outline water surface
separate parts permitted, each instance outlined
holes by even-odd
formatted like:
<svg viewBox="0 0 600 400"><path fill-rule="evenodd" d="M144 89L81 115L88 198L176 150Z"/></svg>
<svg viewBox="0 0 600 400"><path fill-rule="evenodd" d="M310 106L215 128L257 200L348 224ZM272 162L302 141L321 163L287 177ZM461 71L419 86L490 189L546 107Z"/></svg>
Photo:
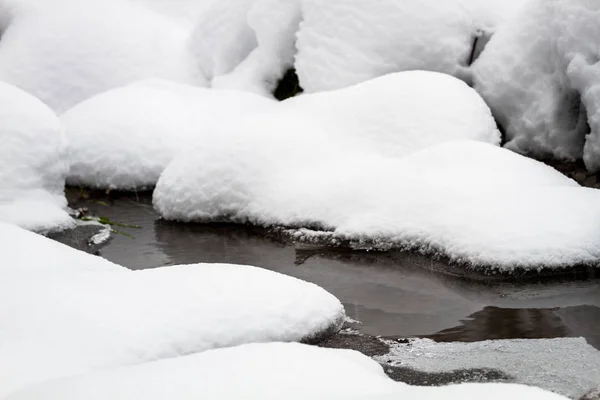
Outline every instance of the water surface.
<svg viewBox="0 0 600 400"><path fill-rule="evenodd" d="M105 216L116 222L137 225L140 229L116 228L133 237L117 234L101 254L105 258L134 270L200 262L247 264L265 268L316 283L337 296L343 303L349 317L362 322L360 328L363 333L393 337L424 336L440 341L477 341L489 339L526 338L545 338L582 336L600 350L600 279L564 279L538 283L475 282L436 272L438 261L418 256L391 256L387 254L308 250L275 240L249 227L171 223L161 220L153 210L150 195L141 195L93 201L79 201L72 206L86 206L94 213Z"/></svg>

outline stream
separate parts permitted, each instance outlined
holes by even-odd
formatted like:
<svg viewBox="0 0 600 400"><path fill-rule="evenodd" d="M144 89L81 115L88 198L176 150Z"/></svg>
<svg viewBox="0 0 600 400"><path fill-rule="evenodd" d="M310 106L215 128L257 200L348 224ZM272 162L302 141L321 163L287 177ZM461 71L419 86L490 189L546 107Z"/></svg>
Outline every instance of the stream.
<svg viewBox="0 0 600 400"><path fill-rule="evenodd" d="M162 221L152 208L150 194L139 194L96 200L76 200L71 207L87 207L92 214L105 216L118 223L135 225L139 228L116 227L122 234L117 233L99 255L133 270L181 264L206 263L229 263L254 265L312 282L326 289L341 300L349 317L361 323L354 326L364 333L389 337L427 337L439 341L478 341L490 339L581 337L600 350L600 278L562 278L558 280L535 282L474 281L438 272L431 265L440 262L416 255L391 256L384 253L362 253L302 248L270 238L247 226L184 224Z"/></svg>

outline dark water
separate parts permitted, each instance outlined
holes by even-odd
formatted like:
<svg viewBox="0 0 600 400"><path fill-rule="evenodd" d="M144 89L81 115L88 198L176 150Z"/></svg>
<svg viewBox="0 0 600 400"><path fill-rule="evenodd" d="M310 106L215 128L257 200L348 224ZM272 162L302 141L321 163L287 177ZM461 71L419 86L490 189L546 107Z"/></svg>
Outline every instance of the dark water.
<svg viewBox="0 0 600 400"><path fill-rule="evenodd" d="M539 283L474 282L435 272L430 268L434 261L417 256L396 257L380 254L337 253L302 249L267 238L247 227L174 224L160 220L153 210L149 195L135 199L123 197L100 202L84 201L73 206L86 206L93 212L117 222L138 225L141 229L117 228L135 238L117 234L102 252L103 257L134 270L180 264L207 262L246 264L258 266L316 283L337 296L344 304L348 316L362 322L361 331L368 334L397 337L417 336L430 337L439 341L473 341L509 338L545 338L583 336L594 346L600 349L600 279L568 280Z"/></svg>

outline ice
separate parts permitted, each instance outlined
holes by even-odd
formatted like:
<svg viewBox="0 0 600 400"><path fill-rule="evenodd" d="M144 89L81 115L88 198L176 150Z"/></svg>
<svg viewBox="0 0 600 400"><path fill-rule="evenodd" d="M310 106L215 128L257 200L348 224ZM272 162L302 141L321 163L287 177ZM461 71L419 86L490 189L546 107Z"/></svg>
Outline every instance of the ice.
<svg viewBox="0 0 600 400"><path fill-rule="evenodd" d="M38 99L11 85L0 81L0 221L10 222L31 230L45 231L63 228L71 224L71 219L66 211L66 201L63 190L68 167L67 148L63 130L58 117Z"/></svg>
<svg viewBox="0 0 600 400"><path fill-rule="evenodd" d="M139 80L149 78L161 78L199 85L206 85L205 79L195 65L192 55L186 44L192 27L158 12L140 2L125 0L96 1L92 0L58 0L50 2L43 0L2 0L0 6L7 8L8 22L2 33L2 43L0 47L0 79L23 89L39 98L60 114L81 101L101 92Z"/></svg>
<svg viewBox="0 0 600 400"><path fill-rule="evenodd" d="M566 1L562 0L540 1L532 1L514 18L500 27L475 65L475 81L477 90L481 93L506 131L507 147L518 152L542 158L553 158L569 161L583 159L588 169L593 172L600 170L600 128L598 84L600 80L597 64L599 54L597 37L600 33L600 11L596 2L591 0Z"/></svg>
<svg viewBox="0 0 600 400"><path fill-rule="evenodd" d="M188 146L204 143L224 129L230 121L272 106L275 102L249 93L212 90L164 81L154 80L134 84L103 93L83 102L62 116L69 142L71 157L71 166L67 182L72 185L80 185L90 187L129 190L141 190L151 188L155 185L161 172L177 153Z"/></svg>
<svg viewBox="0 0 600 400"><path fill-rule="evenodd" d="M188 399L210 398L215 399L388 399L421 400L436 398L463 400L487 399L544 400L564 400L564 397L532 387L503 384L469 384L439 388L413 387L388 379L379 365L367 357L353 351L317 348L298 344L269 343L265 344L251 344L233 348L214 350L195 355L166 360L76 377L52 381L27 389L7 398L7 400L31 400L44 399L79 400L144 398L149 400Z"/></svg>
<svg viewBox="0 0 600 400"><path fill-rule="evenodd" d="M562 338L560 339L537 340L527 339L489 341L470 343L436 343L427 339L416 339L407 344L395 344L390 354L379 358L385 362L392 360L392 364L428 372L443 372L467 368L485 368L503 371L514 377L517 382L544 388L571 398L577 399L590 390L597 387L600 374L600 352L592 347L582 338Z"/></svg>
<svg viewBox="0 0 600 400"><path fill-rule="evenodd" d="M3 258L0 268L0 371L0 398L28 385L54 378L195 353L210 349L255 342L311 340L339 329L344 317L343 307L336 298L318 286L256 267L219 264L203 264L167 267L133 272L97 257L80 252L9 224L0 223L0 248Z"/></svg>

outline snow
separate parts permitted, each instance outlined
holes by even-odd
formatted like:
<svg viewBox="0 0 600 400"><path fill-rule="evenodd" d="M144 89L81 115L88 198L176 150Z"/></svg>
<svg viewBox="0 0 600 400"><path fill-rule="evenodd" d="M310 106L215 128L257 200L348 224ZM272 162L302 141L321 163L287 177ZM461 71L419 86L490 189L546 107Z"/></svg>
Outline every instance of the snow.
<svg viewBox="0 0 600 400"><path fill-rule="evenodd" d="M3 361L0 365L0 398L28 385L54 378L195 353L210 349L255 342L308 340L339 329L344 317L343 307L337 299L318 286L256 267L219 264L203 264L167 267L133 272L97 257L80 252L11 225L0 223L0 245L3 257L0 267L0 357Z"/></svg>
<svg viewBox="0 0 600 400"><path fill-rule="evenodd" d="M395 343L389 355L375 358L383 362L392 360L391 365L399 365L427 372L444 372L467 368L483 368L500 370L514 377L517 382L544 388L571 398L577 399L590 390L597 387L600 374L600 352L591 346L582 338L563 338L559 339L536 340L526 339L489 341L470 343L436 343L427 339L414 339L408 344Z"/></svg>
<svg viewBox="0 0 600 400"><path fill-rule="evenodd" d="M286 108L302 112L307 118L325 121L328 130L337 129L345 141L358 139L361 151L374 151L380 154L396 157L400 157L445 141L467 139L500 144L500 134L488 107L477 93L463 82L445 74L421 71L410 71L401 73L391 74L340 90L300 96L289 99L282 103Z"/></svg>
<svg viewBox="0 0 600 400"><path fill-rule="evenodd" d="M195 143L201 143L218 134L230 121L272 106L276 102L251 94L242 92L209 90L165 81L152 80L137 83L103 93L81 103L62 116L62 120L69 140L71 156L71 166L67 182L72 185L80 185L89 187L131 190L140 190L153 187L166 166L179 151Z"/></svg>
<svg viewBox="0 0 600 400"><path fill-rule="evenodd" d="M303 19L298 32L296 67L301 86L308 93L345 87L382 75L403 70L425 69L456 75L462 74L470 55L473 31L468 13L459 5L457 0L440 2L435 0L415 0L398 2L391 0L374 2L367 0L349 0L324 3L318 0L303 0Z"/></svg>
<svg viewBox="0 0 600 400"><path fill-rule="evenodd" d="M294 232L294 239L349 246L354 248L387 250L391 248L409 249L448 256L452 261L510 271L516 268L557 268L600 261L600 192L582 188L550 167L483 142L498 143L498 135L488 110L477 95L456 79L430 72L405 72L384 77L343 90L302 96L283 102L275 112L264 112L230 127L203 144L177 156L160 177L154 195L154 207L165 219L185 221L222 221L306 229ZM428 95L432 85L440 90L435 99ZM460 138L481 140L459 142Z"/></svg>
<svg viewBox="0 0 600 400"><path fill-rule="evenodd" d="M12 0L2 0L10 16L8 25L2 34L2 43L0 47L0 79L23 89L39 98L57 112L61 114L76 104L98 93L142 79L151 78L163 78L202 86L207 83L194 64L192 55L186 44L192 27L158 12L140 2L121 0L96 1L60 0L49 2L41 0L16 1Z"/></svg>
<svg viewBox="0 0 600 400"><path fill-rule="evenodd" d="M12 400L59 399L64 400L122 399L141 398L152 400L209 398L214 399L273 399L277 398L296 399L375 399L398 398L409 400L418 400L432 398L457 399L479 399L483 395L491 399L498 399L557 400L566 398L540 389L524 386L492 384L475 384L436 388L413 387L389 380L376 362L354 351L317 348L298 344L269 343L265 344L251 344L233 348L214 350L195 355L150 363L77 377L53 381L30 388L6 398Z"/></svg>
<svg viewBox="0 0 600 400"><path fill-rule="evenodd" d="M318 0L303 0L303 18L298 33L296 67L301 85L308 93L341 88L393 72L420 69L442 72L470 81L469 66L475 39L481 36L488 37L511 16L517 13L528 0L449 0L441 2L434 0L383 0L375 2L367 0L350 0L326 2Z"/></svg>
<svg viewBox="0 0 600 400"><path fill-rule="evenodd" d="M600 170L600 128L598 84L600 80L597 67L600 12L595 1L587 0L568 1L562 0L540 1L532 1L513 19L503 24L489 43L481 57L475 65L475 81L477 90L481 93L506 131L507 147L521 153L543 158L553 158L569 161L583 159L588 169L594 172Z"/></svg>
<svg viewBox="0 0 600 400"><path fill-rule="evenodd" d="M309 228L327 232L300 230L294 239L346 245L355 248L387 250L391 248L409 249L448 256L453 261L511 271L516 267L531 268L556 268L600 261L600 192L583 188L548 166L486 143L473 141L451 141L401 157L385 156L380 149L395 146L389 135L380 137L381 142L374 146L351 131L320 130L306 114L295 120L289 115L277 113L281 120L265 116L244 122L235 135L221 135L208 145L196 148L175 158L162 174L154 194L154 207L165 219L185 221L223 221L295 228ZM441 126L437 132L442 136L449 127Z"/></svg>
<svg viewBox="0 0 600 400"><path fill-rule="evenodd" d="M249 91L269 97L275 90L279 81L288 69L292 68L296 51L296 36L302 16L300 0L262 0L256 2L247 14L248 25L253 31L257 41L256 46L248 55L231 73L215 78L212 83L213 88L231 88Z"/></svg>
<svg viewBox="0 0 600 400"><path fill-rule="evenodd" d="M66 201L63 190L66 175L68 168L66 141L59 119L50 109L37 99L21 90L4 82L0 82L0 221L10 222L28 229L43 231L63 228L71 225L71 219L66 211Z"/></svg>

